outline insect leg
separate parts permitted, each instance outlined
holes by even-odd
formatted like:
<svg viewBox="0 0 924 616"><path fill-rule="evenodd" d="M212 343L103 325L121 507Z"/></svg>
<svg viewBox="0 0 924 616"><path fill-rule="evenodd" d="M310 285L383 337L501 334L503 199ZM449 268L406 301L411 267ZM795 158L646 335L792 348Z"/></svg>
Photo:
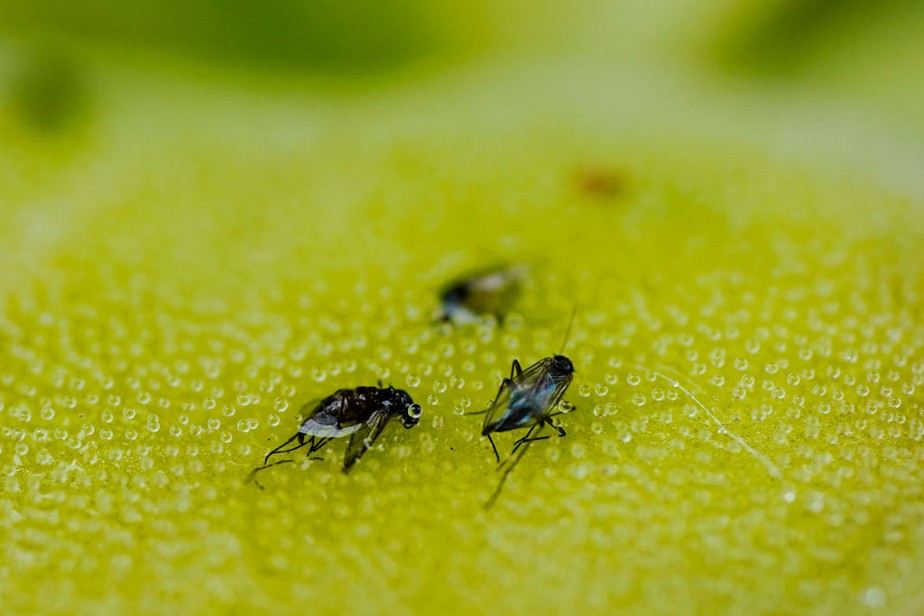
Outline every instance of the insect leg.
<svg viewBox="0 0 924 616"><path fill-rule="evenodd" d="M282 460L270 464L266 464L260 467L258 467L252 470L245 479L245 483L252 481L262 490L266 488L256 480L256 474L260 471L277 465L289 463L294 462L294 460Z"/></svg>
<svg viewBox="0 0 924 616"><path fill-rule="evenodd" d="M305 446L304 433L298 432L292 437L267 454L264 460L264 464L267 464L269 458L273 455L291 452ZM298 445L288 449L284 448L295 440L298 440Z"/></svg>
<svg viewBox="0 0 924 616"><path fill-rule="evenodd" d="M526 438L522 438L515 442L514 447L511 452L511 455L515 453L522 445L551 438L551 434L527 439Z"/></svg>
<svg viewBox="0 0 924 616"><path fill-rule="evenodd" d="M490 407L484 412L486 412L495 406L497 402L500 398L505 388L509 388L514 382L510 379L504 379L499 387L498 391Z"/></svg>
<svg viewBox="0 0 924 616"><path fill-rule="evenodd" d="M550 416L548 416L543 419L543 423L557 430L559 434L559 437L563 437L567 435L563 427L557 426L550 420Z"/></svg>
<svg viewBox="0 0 924 616"><path fill-rule="evenodd" d="M513 379L522 377L523 372L520 364L517 359L514 359L512 363L511 370L510 380L515 380Z"/></svg>
<svg viewBox="0 0 924 616"><path fill-rule="evenodd" d="M510 455L513 455L520 447L523 443L527 443L534 439L529 438L529 435L533 433L537 426L542 426L541 422L530 426L524 435L516 440L513 444L513 449L510 450Z"/></svg>
<svg viewBox="0 0 924 616"><path fill-rule="evenodd" d="M500 463L500 459L498 451L494 442L489 433L485 435L487 437L491 445L496 457L497 462Z"/></svg>
<svg viewBox="0 0 924 616"><path fill-rule="evenodd" d="M327 444L333 437L317 438L313 436L312 439L312 443L306 456L313 460L323 460L323 458L317 457L311 457L311 454L319 450Z"/></svg>
<svg viewBox="0 0 924 616"><path fill-rule="evenodd" d="M515 442L512 450L511 451L511 457L524 444L540 440L544 440L550 438L548 435L539 437L529 438L538 425L541 430L542 423L538 423L531 426L526 434Z"/></svg>
<svg viewBox="0 0 924 616"><path fill-rule="evenodd" d="M323 446L332 439L330 437L320 438L312 435L311 444L308 454L313 453L323 447Z"/></svg>

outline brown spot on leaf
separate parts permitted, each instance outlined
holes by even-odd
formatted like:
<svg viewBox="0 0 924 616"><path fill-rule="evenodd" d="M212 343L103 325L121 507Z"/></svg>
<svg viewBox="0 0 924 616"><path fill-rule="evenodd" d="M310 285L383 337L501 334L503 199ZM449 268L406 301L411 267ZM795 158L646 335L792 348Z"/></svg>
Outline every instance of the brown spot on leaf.
<svg viewBox="0 0 924 616"><path fill-rule="evenodd" d="M602 167L591 167L583 170L577 176L577 183L579 191L584 195L595 199L604 200L614 199L624 194L626 187L626 180L624 174L612 168Z"/></svg>

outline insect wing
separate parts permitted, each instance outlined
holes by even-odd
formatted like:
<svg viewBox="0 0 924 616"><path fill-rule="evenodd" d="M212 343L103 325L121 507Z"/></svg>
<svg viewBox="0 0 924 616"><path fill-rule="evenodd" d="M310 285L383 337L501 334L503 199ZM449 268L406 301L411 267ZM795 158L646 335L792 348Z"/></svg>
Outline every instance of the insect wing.
<svg viewBox="0 0 924 616"><path fill-rule="evenodd" d="M319 401L311 402L303 406L300 412L304 418L301 423L300 432L317 436L330 437L341 437L359 430L371 417L370 407L366 400L357 397L353 391L347 390L338 390L338 392Z"/></svg>
<svg viewBox="0 0 924 616"><path fill-rule="evenodd" d="M541 382L545 380L543 376L547 371L550 358L545 358L529 367L519 376L514 375L513 379L504 381L500 388L496 397L488 411L484 423L485 427L495 425L507 412L517 412L509 409L511 402L524 396L529 397L535 396Z"/></svg>
<svg viewBox="0 0 924 616"><path fill-rule="evenodd" d="M572 380L570 377L567 381L556 384L554 391L547 402L543 411L542 416L545 417L551 414L561 401Z"/></svg>
<svg viewBox="0 0 924 616"><path fill-rule="evenodd" d="M315 398L304 404L300 408L297 417L300 424L301 425L319 411L323 398Z"/></svg>
<svg viewBox="0 0 924 616"><path fill-rule="evenodd" d="M440 296L443 306L441 320L462 323L474 322L484 315L492 314L501 319L519 294L521 284L527 273L526 266L516 266L512 267L496 267L471 274L466 278L455 282L443 289Z"/></svg>
<svg viewBox="0 0 924 616"><path fill-rule="evenodd" d="M388 415L384 412L378 412L371 417L368 422L350 436L350 440L347 447L344 462L344 470L348 471L364 454L374 443L379 436L386 425L388 420Z"/></svg>
<svg viewBox="0 0 924 616"><path fill-rule="evenodd" d="M491 270L470 278L467 282L469 292L474 295L480 295L485 301L510 299L517 290L524 275L522 268L508 268Z"/></svg>

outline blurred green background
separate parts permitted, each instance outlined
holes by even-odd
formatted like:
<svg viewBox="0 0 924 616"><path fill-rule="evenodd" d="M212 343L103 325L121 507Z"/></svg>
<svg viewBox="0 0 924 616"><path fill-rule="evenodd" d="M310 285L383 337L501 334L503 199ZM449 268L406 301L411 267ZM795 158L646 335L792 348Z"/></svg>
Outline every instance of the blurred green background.
<svg viewBox="0 0 924 616"><path fill-rule="evenodd" d="M614 61L662 59L735 72L742 77L808 82L871 89L901 81L916 93L921 70L919 33L924 21L924 8L911 0L887 0L883 2L816 0L712 1L671 0L650 6L629 2L578 1L531 3L515 0L427 3L410 0L293 2L278 0L257 3L242 0L182 2L163 0L145 3L105 1L80 3L46 0L25 3L6 0L0 4L3 31L9 39L52 44L65 40L105 43L109 49L143 49L230 66L266 70L359 75L433 62L462 61L493 54L518 53L592 53Z"/></svg>
<svg viewBox="0 0 924 616"><path fill-rule="evenodd" d="M24 2L5 0L0 3L0 31L6 39L4 97L22 120L46 129L61 128L86 107L90 77L82 76L81 54L92 50L104 56L143 56L175 69L212 66L216 74L283 75L289 84L309 79L325 79L324 88L377 87L400 76L432 74L468 64L509 61L517 57L545 58L580 57L625 66L679 70L701 78L727 79L726 88L751 88L756 96L821 96L834 106L856 108L919 133L924 97L921 32L924 27L924 7L910 0L863 1L805 0L711 1L670 0L655 4L589 1L529 3L517 0L427 3L405 0L337 2L322 0L311 2L270 1L120 2L102 0L78 4L55 0Z"/></svg>
<svg viewBox="0 0 924 616"><path fill-rule="evenodd" d="M0 0L0 299L0 538L7 550L0 571L0 602L5 613L418 613L449 613L922 614L924 561L922 352L924 153L924 4L907 0L672 0L647 2L484 0L226 1ZM407 387L428 413L415 432L389 433L359 472L343 478L335 462L274 477L284 489L254 495L239 480L294 423L294 408L333 389L381 378ZM529 363L553 348L575 303L576 414L566 417L570 436L526 460L492 515L479 509L493 485L487 449L458 410L482 404L514 355ZM428 324L437 289L461 271L517 259L540 265L517 326L436 335ZM679 399L631 371L656 361L679 373L745 439L782 469L778 480Z"/></svg>

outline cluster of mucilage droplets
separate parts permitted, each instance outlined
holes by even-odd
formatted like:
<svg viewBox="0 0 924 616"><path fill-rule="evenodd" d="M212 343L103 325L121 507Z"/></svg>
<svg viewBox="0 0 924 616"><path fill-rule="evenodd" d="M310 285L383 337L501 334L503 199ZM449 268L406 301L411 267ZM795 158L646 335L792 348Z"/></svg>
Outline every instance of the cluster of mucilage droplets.
<svg viewBox="0 0 924 616"><path fill-rule="evenodd" d="M264 469L295 461L290 459L270 462L270 458L306 448L309 459L333 439L350 436L342 468L347 473L371 446L392 419L399 419L406 429L419 423L422 410L405 390L385 386L380 382L375 386L363 386L352 389L340 389L321 400L304 406L305 417L294 435L266 455L263 465L253 470L247 479L255 481L256 474ZM560 413L559 404L573 379L574 367L570 359L559 353L538 361L524 370L517 360L513 361L509 378L504 378L494 399L488 408L472 415L485 414L482 433L490 442L499 464L500 456L491 434L525 428L525 434L515 442L509 457L498 468L503 471L497 488L485 505L487 509L493 505L508 475L532 443L551 436L539 434L544 425L556 430L559 436L565 436L565 430L551 420ZM491 314L499 319L518 291L527 270L521 266L493 269L468 276L447 286L441 294L441 321L456 323L472 322Z"/></svg>

